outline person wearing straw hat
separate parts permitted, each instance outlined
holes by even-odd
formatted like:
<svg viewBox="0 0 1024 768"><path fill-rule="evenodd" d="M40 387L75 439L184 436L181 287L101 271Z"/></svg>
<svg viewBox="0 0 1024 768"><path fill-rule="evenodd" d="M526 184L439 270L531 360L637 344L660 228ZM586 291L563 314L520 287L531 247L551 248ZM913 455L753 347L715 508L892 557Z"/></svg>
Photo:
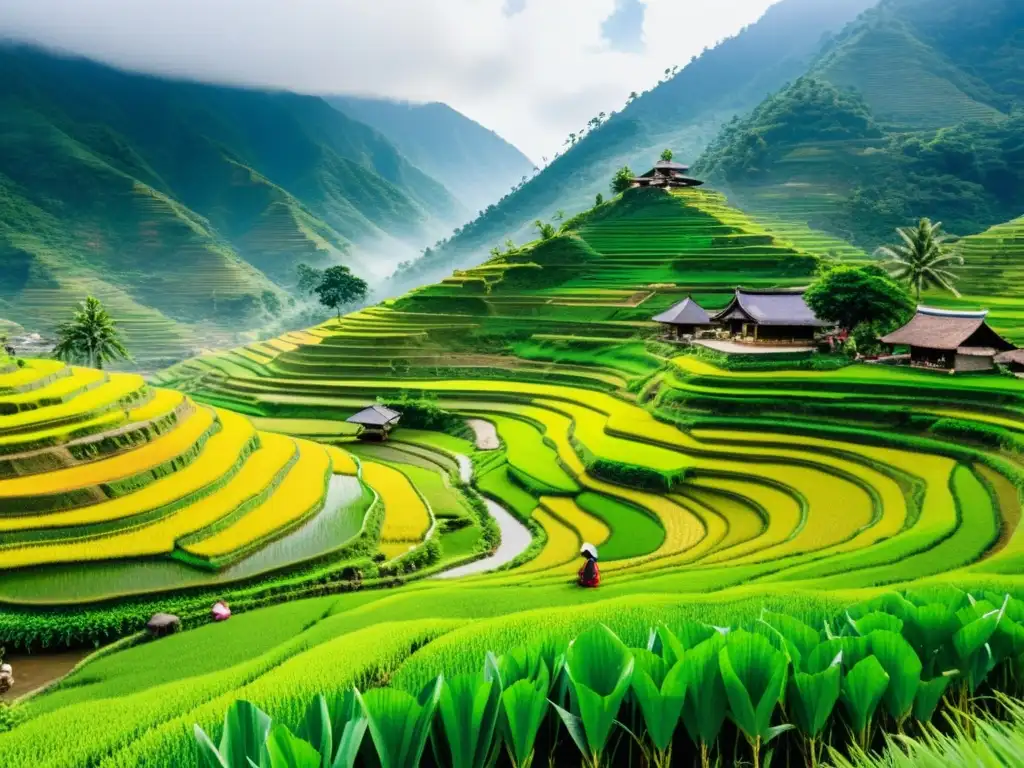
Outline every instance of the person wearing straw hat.
<svg viewBox="0 0 1024 768"><path fill-rule="evenodd" d="M598 556L597 548L593 545L589 543L584 543L580 552L586 561L580 569L578 573L578 582L581 587L590 588L595 588L599 586L600 580L600 572L597 564Z"/></svg>

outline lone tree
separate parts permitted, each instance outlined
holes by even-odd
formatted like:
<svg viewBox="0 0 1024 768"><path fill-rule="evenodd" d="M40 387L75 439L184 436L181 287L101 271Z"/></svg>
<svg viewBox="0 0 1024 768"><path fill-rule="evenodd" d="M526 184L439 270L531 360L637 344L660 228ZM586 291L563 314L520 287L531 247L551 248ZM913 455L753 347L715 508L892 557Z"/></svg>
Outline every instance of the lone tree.
<svg viewBox="0 0 1024 768"><path fill-rule="evenodd" d="M922 290L929 287L936 287L950 292L959 298L960 294L953 284L959 279L958 275L948 270L949 265L964 265L963 257L952 250L949 244L953 237L943 232L941 223L932 223L928 218L922 218L917 227L899 228L897 232L903 242L894 246L885 246L878 248L875 255L885 259L882 264L896 280L906 283L914 289L917 300L920 301Z"/></svg>
<svg viewBox="0 0 1024 768"><path fill-rule="evenodd" d="M115 322L98 299L89 295L76 311L72 320L58 326L57 333L58 340L53 352L56 358L68 363L83 363L87 366L102 369L105 363L119 359L132 360L121 339Z"/></svg>
<svg viewBox="0 0 1024 768"><path fill-rule="evenodd" d="M635 176L631 169L627 166L624 166L615 173L611 183L611 188L614 194L621 194L632 187Z"/></svg>
<svg viewBox="0 0 1024 768"><path fill-rule="evenodd" d="M665 162L671 162L674 157L674 152L670 149L666 149L660 154L660 159Z"/></svg>
<svg viewBox="0 0 1024 768"><path fill-rule="evenodd" d="M597 193L595 200L595 207L599 207L604 204L604 197L602 193Z"/></svg>
<svg viewBox="0 0 1024 768"><path fill-rule="evenodd" d="M366 282L351 272L348 267L339 265L330 267L324 270L321 280L314 290L321 304L336 311L339 321L342 308L365 299L368 292L368 286Z"/></svg>
<svg viewBox="0 0 1024 768"><path fill-rule="evenodd" d="M827 271L805 293L805 301L817 316L850 331L865 323L888 329L902 325L914 312L914 302L905 289L894 281L882 268L873 265L865 267L839 266Z"/></svg>

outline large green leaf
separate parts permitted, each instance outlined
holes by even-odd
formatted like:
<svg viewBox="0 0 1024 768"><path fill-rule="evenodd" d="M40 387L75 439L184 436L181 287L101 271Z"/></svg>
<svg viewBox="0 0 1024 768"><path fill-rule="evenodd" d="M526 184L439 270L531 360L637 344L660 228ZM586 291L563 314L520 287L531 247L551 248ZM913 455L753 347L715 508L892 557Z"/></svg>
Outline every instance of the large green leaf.
<svg viewBox="0 0 1024 768"><path fill-rule="evenodd" d="M884 695L889 683L889 677L879 660L872 656L868 656L856 664L850 670L842 684L841 697L853 727L863 745L874 714Z"/></svg>
<svg viewBox="0 0 1024 768"><path fill-rule="evenodd" d="M256 706L247 701L239 700L232 703L225 716L224 729L218 750L226 768L249 768L250 760L258 763L263 753L263 748L272 725L271 718Z"/></svg>
<svg viewBox="0 0 1024 768"><path fill-rule="evenodd" d="M961 627L956 615L956 609L944 604L935 603L916 607L909 611L905 619L903 635L914 647L922 663L926 675L933 675L940 664L939 651L950 644L953 636Z"/></svg>
<svg viewBox="0 0 1024 768"><path fill-rule="evenodd" d="M307 710L298 735L307 742L316 748L321 758L321 768L331 768L334 749L332 730L332 718L326 698L321 694L314 698Z"/></svg>
<svg viewBox="0 0 1024 768"><path fill-rule="evenodd" d="M269 733L266 743L266 758L260 768L319 768L321 764L321 755L316 748L306 741L297 737L284 725L278 725L273 727Z"/></svg>
<svg viewBox="0 0 1024 768"><path fill-rule="evenodd" d="M948 676L942 676L926 681L920 681L915 697L913 708L913 716L919 723L926 723L930 721L942 697L953 679L953 675Z"/></svg>
<svg viewBox="0 0 1024 768"><path fill-rule="evenodd" d="M404 691L390 688L375 689L363 694L357 694L366 715L371 736L381 768L415 768L419 765L430 731L430 726L440 694L443 681L439 677L436 682L428 686L418 700Z"/></svg>
<svg viewBox="0 0 1024 768"><path fill-rule="evenodd" d="M649 652L634 651L635 665L632 680L632 688L643 717L646 730L651 741L659 752L665 752L670 746L681 715L686 693L687 671L681 660L671 668L659 657Z"/></svg>
<svg viewBox="0 0 1024 768"><path fill-rule="evenodd" d="M598 625L586 631L576 638L566 653L566 668L572 696L572 713L581 720L586 739L585 757L596 763L604 750L624 697L629 689L635 662L632 653L612 631L603 625Z"/></svg>
<svg viewBox="0 0 1024 768"><path fill-rule="evenodd" d="M368 722L355 690L349 689L334 697L330 706L333 749L333 759L330 768L351 768L354 764L367 729Z"/></svg>
<svg viewBox="0 0 1024 768"><path fill-rule="evenodd" d="M692 740L696 743L710 746L717 740L727 714L728 700L719 665L719 653L726 641L724 635L716 634L687 652L682 662L685 670L686 695L683 712L683 723Z"/></svg>
<svg viewBox="0 0 1024 768"><path fill-rule="evenodd" d="M876 630L868 636L873 654L890 678L883 698L887 712L898 722L905 720L911 713L920 682L922 671L922 664L913 647L897 632L886 630Z"/></svg>
<svg viewBox="0 0 1024 768"><path fill-rule="evenodd" d="M546 668L542 665L537 679L520 679L501 692L501 724L506 745L514 765L518 768L529 765L532 760L537 734L542 724L549 705L548 697L549 681Z"/></svg>
<svg viewBox="0 0 1024 768"><path fill-rule="evenodd" d="M199 755L199 764L200 768L229 768L225 759L220 753L217 747L203 729L197 723L193 727L194 737L196 741Z"/></svg>
<svg viewBox="0 0 1024 768"><path fill-rule="evenodd" d="M433 723L432 742L438 763L453 768L484 768L491 760L494 744L494 738L499 711L501 690L497 680L489 680L478 674L456 676L444 682L438 704L438 714Z"/></svg>
<svg viewBox="0 0 1024 768"><path fill-rule="evenodd" d="M719 664L732 718L751 743L758 741L765 742L771 737L771 719L785 688L788 663L786 655L778 651L762 636L743 631L738 631L730 634L725 645L719 652Z"/></svg>
<svg viewBox="0 0 1024 768"><path fill-rule="evenodd" d="M885 630L898 633L902 632L904 623L902 619L887 612L876 611L868 613L857 619L848 614L848 622L858 635L866 636L877 630Z"/></svg>
<svg viewBox="0 0 1024 768"><path fill-rule="evenodd" d="M806 658L821 641L821 633L798 619L784 614L762 611L760 621L778 631L798 652L800 659Z"/></svg>
<svg viewBox="0 0 1024 768"><path fill-rule="evenodd" d="M999 626L1004 614L1004 609L994 609L962 626L952 637L952 645L957 657L957 666L966 680L972 694L995 666L996 660L989 643Z"/></svg>
<svg viewBox="0 0 1024 768"><path fill-rule="evenodd" d="M837 656L826 670L812 674L801 672L794 673L789 685L788 709L798 729L809 739L817 739L827 723L840 696L842 676L841 656Z"/></svg>

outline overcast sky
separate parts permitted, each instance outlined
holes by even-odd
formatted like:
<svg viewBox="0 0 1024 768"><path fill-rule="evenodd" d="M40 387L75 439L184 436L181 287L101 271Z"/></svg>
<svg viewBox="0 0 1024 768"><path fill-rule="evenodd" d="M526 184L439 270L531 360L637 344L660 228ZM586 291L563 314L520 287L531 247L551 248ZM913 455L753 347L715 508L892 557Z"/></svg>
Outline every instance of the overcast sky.
<svg viewBox="0 0 1024 768"><path fill-rule="evenodd" d="M569 132L579 129L593 114L620 108L630 91L651 87L666 67L685 64L690 57L759 18L774 0L0 0L0 35L47 44L129 68L220 82L285 88L310 93L349 93L421 101L443 101L500 133L536 160L554 153Z"/></svg>

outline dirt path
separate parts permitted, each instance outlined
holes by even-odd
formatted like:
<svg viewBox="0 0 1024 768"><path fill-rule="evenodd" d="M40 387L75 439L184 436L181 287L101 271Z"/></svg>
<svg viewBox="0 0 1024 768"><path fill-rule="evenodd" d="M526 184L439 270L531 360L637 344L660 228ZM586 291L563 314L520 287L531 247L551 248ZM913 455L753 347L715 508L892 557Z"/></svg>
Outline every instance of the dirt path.
<svg viewBox="0 0 1024 768"><path fill-rule="evenodd" d="M466 423L474 432L476 439L476 449L486 451L498 450L500 447L500 443L495 426L491 423L487 421L479 419L467 419Z"/></svg>
<svg viewBox="0 0 1024 768"><path fill-rule="evenodd" d="M489 512L496 521L501 531L501 542L495 553L487 557L462 566L439 573L435 578L450 579L478 574L493 570L513 560L530 545L532 538L530 530L504 508L490 499L486 498L484 500Z"/></svg>

